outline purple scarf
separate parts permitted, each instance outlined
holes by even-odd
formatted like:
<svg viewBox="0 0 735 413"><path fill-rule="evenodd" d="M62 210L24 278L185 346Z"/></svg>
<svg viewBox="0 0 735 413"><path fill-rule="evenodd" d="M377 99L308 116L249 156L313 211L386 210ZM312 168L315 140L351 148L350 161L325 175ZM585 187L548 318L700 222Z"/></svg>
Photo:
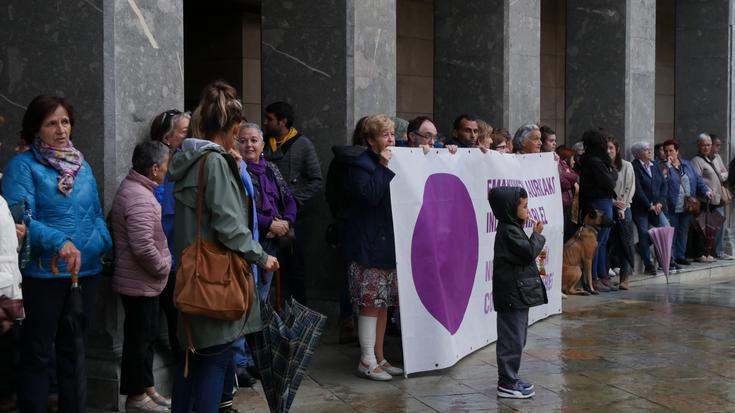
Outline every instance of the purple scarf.
<svg viewBox="0 0 735 413"><path fill-rule="evenodd" d="M43 164L50 166L59 172L57 179L57 186L60 192L66 196L71 194L76 176L82 167L84 162L84 158L81 152L74 147L70 140L67 147L55 147L44 142L39 138L35 138L33 152L36 159Z"/></svg>
<svg viewBox="0 0 735 413"><path fill-rule="evenodd" d="M262 156L257 163L247 162L247 168L253 176L257 177L258 183L259 198L256 202L259 214L266 216L271 219L275 217L282 218L283 215L280 211L279 204L280 206L281 194L278 185L274 180L269 179L267 172L268 167L268 163Z"/></svg>

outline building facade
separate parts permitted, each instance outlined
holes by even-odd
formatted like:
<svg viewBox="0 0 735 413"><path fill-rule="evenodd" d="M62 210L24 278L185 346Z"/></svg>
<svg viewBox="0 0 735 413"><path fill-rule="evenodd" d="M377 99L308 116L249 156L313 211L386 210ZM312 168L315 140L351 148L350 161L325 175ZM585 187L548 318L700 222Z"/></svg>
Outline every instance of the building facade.
<svg viewBox="0 0 735 413"><path fill-rule="evenodd" d="M0 168L12 155L25 106L36 95L46 93L65 95L76 108L77 120L72 137L94 170L108 210L118 185L128 171L134 145L146 137L153 116L170 108L193 109L203 85L214 79L226 79L240 91L248 119L261 123L263 107L274 100L286 100L296 108L296 127L313 139L325 173L332 156L330 146L348 143L356 120L367 114L385 113L409 119L417 115L430 115L446 135L455 116L468 112L511 131L524 123L538 121L556 129L560 143L573 144L586 129L601 127L628 146L635 141L659 142L673 137L681 141L683 157L696 153L696 134L706 131L723 137L722 159L731 160L733 59L732 25L735 18L735 0L338 0L298 1L264 0L80 0L68 2L34 2L7 0L0 9L0 114L6 121L1 130ZM119 360L122 342L122 312L107 281L101 285L89 356L90 394L94 407L118 407ZM336 273L336 254L324 243L324 231L331 217L322 196L303 211L312 218L306 232L309 294L317 308L334 315L341 274ZM156 364L163 372L170 361L163 357Z"/></svg>

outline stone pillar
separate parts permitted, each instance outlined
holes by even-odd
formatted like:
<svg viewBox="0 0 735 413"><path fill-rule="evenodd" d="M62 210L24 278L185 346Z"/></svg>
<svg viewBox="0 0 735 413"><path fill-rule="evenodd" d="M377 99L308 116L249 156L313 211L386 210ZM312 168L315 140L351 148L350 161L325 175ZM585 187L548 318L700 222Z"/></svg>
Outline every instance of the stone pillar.
<svg viewBox="0 0 735 413"><path fill-rule="evenodd" d="M295 127L312 139L320 160L324 177L332 157L331 146L350 143L355 121L364 115L382 113L394 115L396 106L396 35L396 0L334 0L315 2L284 2L276 0L262 0L262 106L281 100L291 103L295 111ZM308 216L306 266L309 295L315 299L336 300L341 274L329 276L329 261L323 257L332 255L324 241L324 230L331 219L323 195L317 195L300 213Z"/></svg>
<svg viewBox="0 0 735 413"><path fill-rule="evenodd" d="M146 139L152 117L163 110L183 107L183 55L182 4L169 1L117 0L111 1L91 0L58 6L18 0L10 0L0 8L0 22L4 35L0 37L0 113L8 122L1 130L4 144L0 164L4 165L12 151L26 105L37 94L57 94L67 97L75 109L76 123L72 132L74 143L83 153L94 171L104 207L108 210L119 183L130 168L133 146L140 141ZM94 408L117 410L121 402L119 394L119 366L121 353L123 312L116 294L111 289L111 279L100 279L95 313L91 320L88 356L88 406ZM166 379L161 358L156 359L158 385L164 393L170 392L170 380Z"/></svg>
<svg viewBox="0 0 735 413"><path fill-rule="evenodd" d="M676 67L675 90L675 125L676 137L684 143L681 149L683 156L692 157L697 152L696 143L697 135L702 132L715 133L722 138L723 144L720 152L726 163L729 159L729 155L732 123L731 105L732 99L732 80L733 54L731 50L732 44L732 0L710 0L706 1L684 0L676 0Z"/></svg>
<svg viewBox="0 0 735 413"><path fill-rule="evenodd" d="M540 117L540 1L476 0L457 2L446 0L435 0L435 9L434 116L441 131L450 134L452 121L459 115L465 113L474 114L496 127L506 127L513 133L515 129L525 123L538 121Z"/></svg>
<svg viewBox="0 0 735 413"><path fill-rule="evenodd" d="M567 135L569 142L578 141L585 130L601 127L609 134L622 138L626 147L637 141L654 142L655 67L655 0L629 0L618 2L603 0L568 0L567 7L566 102Z"/></svg>

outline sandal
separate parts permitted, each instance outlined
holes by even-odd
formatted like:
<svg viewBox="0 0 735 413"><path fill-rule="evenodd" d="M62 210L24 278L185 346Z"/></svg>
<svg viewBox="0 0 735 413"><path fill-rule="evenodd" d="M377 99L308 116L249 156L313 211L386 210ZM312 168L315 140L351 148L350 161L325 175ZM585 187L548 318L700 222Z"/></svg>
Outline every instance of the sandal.
<svg viewBox="0 0 735 413"><path fill-rule="evenodd" d="M390 374L392 376L396 376L403 375L404 371L401 368L393 366L385 359L384 359L377 365L379 366L386 372Z"/></svg>
<svg viewBox="0 0 735 413"><path fill-rule="evenodd" d="M392 380L392 376L388 372L384 370L380 371L375 370L382 368L376 364L368 366L360 362L358 365L357 373L359 377L379 381L388 381Z"/></svg>

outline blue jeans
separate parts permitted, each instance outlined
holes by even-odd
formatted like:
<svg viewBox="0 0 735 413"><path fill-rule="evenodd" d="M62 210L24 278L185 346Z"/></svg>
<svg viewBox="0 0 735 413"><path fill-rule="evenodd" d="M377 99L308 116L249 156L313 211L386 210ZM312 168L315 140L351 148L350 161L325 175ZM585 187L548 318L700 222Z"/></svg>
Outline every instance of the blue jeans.
<svg viewBox="0 0 735 413"><path fill-rule="evenodd" d="M689 227L692 217L692 215L687 212L681 212L677 213L670 213L671 217L670 221L675 230L672 253L672 257L676 260L681 260L685 259Z"/></svg>
<svg viewBox="0 0 735 413"><path fill-rule="evenodd" d="M252 355L250 351L247 343L244 337L241 337L233 342L233 359L236 368L238 368L254 366L254 361Z"/></svg>
<svg viewBox="0 0 735 413"><path fill-rule="evenodd" d="M608 278L607 253L607 241L608 241L611 229L610 227L604 227L599 230L597 239L598 245L593 258L592 269L592 275L593 279ZM601 210L605 214L612 220L612 198L597 198L589 201L589 207Z"/></svg>
<svg viewBox="0 0 735 413"><path fill-rule="evenodd" d="M650 211L643 212L641 211L633 211L633 220L636 225L639 237L638 250L646 268L653 266L650 249L650 238L648 234L649 225L652 227L668 226L668 220L664 214L657 215Z"/></svg>
<svg viewBox="0 0 735 413"><path fill-rule="evenodd" d="M194 409L199 413L217 413L225 386L226 376L233 365L232 342L197 350L199 354L188 353L189 363L188 377L184 377L184 364L181 364L176 375L172 397L172 406L171 411L175 413L190 413ZM234 377L229 379L234 381Z"/></svg>

